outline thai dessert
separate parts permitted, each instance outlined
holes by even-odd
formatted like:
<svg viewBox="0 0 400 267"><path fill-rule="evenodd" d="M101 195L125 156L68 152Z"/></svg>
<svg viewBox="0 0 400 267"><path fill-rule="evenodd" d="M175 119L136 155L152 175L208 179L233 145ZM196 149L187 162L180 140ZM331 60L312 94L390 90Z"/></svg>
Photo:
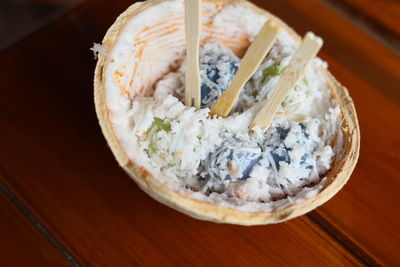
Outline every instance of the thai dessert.
<svg viewBox="0 0 400 267"><path fill-rule="evenodd" d="M178 0L141 2L133 5L121 15L107 33L101 45L93 47L99 58L96 70L95 91L96 108L103 132L119 163L142 189L158 200L193 217L215 221L250 225L280 222L305 213L327 201L346 183L357 161L359 146L359 131L353 103L346 90L327 71L328 64L319 58L314 58L299 81L289 92L281 103L270 127L264 129L250 124L258 112L274 91L281 77L297 49L301 39L284 23L269 13L245 1L202 1L202 30L200 48L201 109L184 105L186 59L184 1ZM229 86L238 71L244 53L267 20L275 20L281 28L279 36L255 73L245 85L230 114L225 118L210 114L210 109Z"/></svg>

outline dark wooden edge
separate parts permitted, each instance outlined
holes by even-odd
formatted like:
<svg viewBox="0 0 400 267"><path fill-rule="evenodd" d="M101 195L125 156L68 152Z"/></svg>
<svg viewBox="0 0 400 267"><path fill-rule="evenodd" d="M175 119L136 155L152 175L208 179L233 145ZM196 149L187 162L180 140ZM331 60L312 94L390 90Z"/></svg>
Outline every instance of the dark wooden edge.
<svg viewBox="0 0 400 267"><path fill-rule="evenodd" d="M359 261L363 264L367 266L382 266L375 258L370 255L354 242L349 238L339 229L330 223L317 211L310 211L306 216L321 229L331 237Z"/></svg>
<svg viewBox="0 0 400 267"><path fill-rule="evenodd" d="M13 204L22 214L44 237L61 255L65 258L67 262L76 267L81 266L77 260L55 237L45 226L29 209L9 188L4 182L4 174L0 172L0 192L13 203Z"/></svg>
<svg viewBox="0 0 400 267"><path fill-rule="evenodd" d="M339 13L343 15L351 21L357 26L362 29L381 43L390 49L394 52L400 55L400 36L394 32L389 28L385 25L381 23L374 18L360 11L356 8L350 5L346 1L340 0L321 0L333 9Z"/></svg>

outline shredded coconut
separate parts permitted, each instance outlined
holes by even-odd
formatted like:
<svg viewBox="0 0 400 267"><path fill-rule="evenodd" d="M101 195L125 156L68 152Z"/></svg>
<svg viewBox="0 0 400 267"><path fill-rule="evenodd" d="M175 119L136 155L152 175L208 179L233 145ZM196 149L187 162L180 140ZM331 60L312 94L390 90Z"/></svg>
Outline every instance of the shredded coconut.
<svg viewBox="0 0 400 267"><path fill-rule="evenodd" d="M104 45L102 45L98 43L93 43L93 47L90 48L90 49L93 53L94 54L94 58L97 59L99 54L103 54L106 53L107 49L108 48Z"/></svg>

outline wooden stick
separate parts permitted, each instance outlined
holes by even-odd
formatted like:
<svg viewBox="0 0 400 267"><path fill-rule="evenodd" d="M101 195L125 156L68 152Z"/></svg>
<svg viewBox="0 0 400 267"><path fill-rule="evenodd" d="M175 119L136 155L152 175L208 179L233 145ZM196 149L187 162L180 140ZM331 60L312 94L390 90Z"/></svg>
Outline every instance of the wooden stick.
<svg viewBox="0 0 400 267"><path fill-rule="evenodd" d="M199 48L201 25L201 0L185 0L185 28L187 48L187 56L185 78L185 104L190 107L194 106L198 109L200 108L201 100L201 93L200 89L201 83L199 65Z"/></svg>
<svg viewBox="0 0 400 267"><path fill-rule="evenodd" d="M280 29L274 21L269 20L260 31L255 40L248 49L240 64L239 69L234 79L226 91L219 98L212 108L211 115L218 115L224 117L228 115L240 94L240 92L243 87L256 71L271 48L277 37Z"/></svg>
<svg viewBox="0 0 400 267"><path fill-rule="evenodd" d="M304 73L308 65L316 55L320 49L323 43L322 39L309 31L305 36L300 46L291 60L288 66L279 80L277 87L266 101L262 108L257 115L250 126L251 128L257 125L264 129L269 127L278 108L290 90L296 85L298 81Z"/></svg>

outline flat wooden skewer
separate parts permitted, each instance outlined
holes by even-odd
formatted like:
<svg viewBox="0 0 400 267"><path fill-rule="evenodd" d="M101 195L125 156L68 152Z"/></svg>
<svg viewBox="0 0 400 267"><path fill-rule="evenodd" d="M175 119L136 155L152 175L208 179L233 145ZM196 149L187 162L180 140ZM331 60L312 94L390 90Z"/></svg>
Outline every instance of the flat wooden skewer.
<svg viewBox="0 0 400 267"><path fill-rule="evenodd" d="M240 94L240 92L243 87L256 71L273 45L279 33L280 28L273 20L269 20L260 31L255 40L248 49L241 62L237 73L234 79L228 88L215 103L211 110L211 115L217 115L225 117L229 114Z"/></svg>
<svg viewBox="0 0 400 267"><path fill-rule="evenodd" d="M255 127L253 126L258 125L263 129L267 128L270 126L279 106L282 102L289 91L289 90L293 88L304 73L308 65L316 55L320 49L323 43L322 39L316 36L309 31L305 36L302 42L280 79L276 88L258 113L249 128Z"/></svg>
<svg viewBox="0 0 400 267"><path fill-rule="evenodd" d="M201 0L185 0L185 28L187 48L187 56L185 78L185 105L190 107L194 106L198 109L200 108L201 98L201 93L200 89L201 83L199 65L199 48L201 25Z"/></svg>

